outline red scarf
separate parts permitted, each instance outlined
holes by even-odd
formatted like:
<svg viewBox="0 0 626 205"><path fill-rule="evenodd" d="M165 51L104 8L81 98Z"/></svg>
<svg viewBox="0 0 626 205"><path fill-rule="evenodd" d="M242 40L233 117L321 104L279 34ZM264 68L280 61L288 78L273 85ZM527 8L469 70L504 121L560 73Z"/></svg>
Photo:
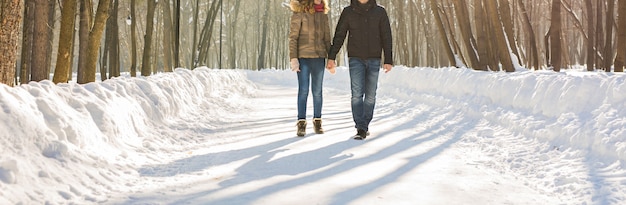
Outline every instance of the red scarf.
<svg viewBox="0 0 626 205"><path fill-rule="evenodd" d="M314 4L314 8L316 12L324 12L325 8L323 7L325 7L323 3L319 4Z"/></svg>

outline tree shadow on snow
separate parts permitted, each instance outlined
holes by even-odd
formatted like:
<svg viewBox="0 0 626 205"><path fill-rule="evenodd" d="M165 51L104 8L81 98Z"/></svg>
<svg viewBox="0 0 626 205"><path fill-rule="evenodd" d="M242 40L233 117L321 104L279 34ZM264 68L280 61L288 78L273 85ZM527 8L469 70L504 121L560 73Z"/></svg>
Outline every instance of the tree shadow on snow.
<svg viewBox="0 0 626 205"><path fill-rule="evenodd" d="M283 150L275 150L264 153L238 168L234 177L220 183L219 189L200 192L185 196L174 204L184 204L209 195L218 191L249 182L268 178L280 175L295 175L326 168L332 164L337 164L332 168L317 172L306 176L277 183L251 191L207 202L213 204L248 204L261 196L267 196L305 184L313 183L322 179L329 178L375 162L384 160L392 156L443 136L447 136L449 139L428 151L414 156L408 159L407 163L393 172L386 175L367 184L352 188L340 193L336 193L330 204L347 204L379 188L396 181L414 168L436 156L461 139L464 132L476 126L476 120L456 119L455 113L439 113L446 116L428 124L428 128L405 138L390 146L376 153L365 158L351 159L350 155L340 154L344 151L353 147L360 146L364 143L375 143L402 130L411 130L438 113L430 114L421 111L419 116L415 116L410 120L382 133L377 133L375 137L367 140L362 143L351 140L338 142L315 150L287 156L274 160L272 158ZM290 167L277 173L273 167ZM454 119L457 122L451 123Z"/></svg>
<svg viewBox="0 0 626 205"><path fill-rule="evenodd" d="M408 120L385 131L376 132L374 136L362 142L348 139L317 149L274 159L276 155L286 150L280 148L301 140L295 137L282 139L265 144L242 149L202 155L179 160L168 164L144 167L139 170L142 176L167 177L183 173L189 173L204 170L208 167L226 164L238 160L254 158L235 169L233 177L219 183L220 187L216 189L207 190L175 197L181 199L172 204L187 204L220 191L246 183L283 175L293 176L307 172L318 171L305 176L280 182L250 191L206 202L212 204L249 204L260 197L267 196L305 184L308 184L348 172L356 168L380 161L424 143L443 137L447 138L444 142L424 153L418 154L408 159L404 165L393 172L366 184L354 187L336 194L331 200L330 204L347 204L381 187L394 182L421 164L433 158L461 139L464 132L476 126L476 120L464 119L457 119L461 116L447 110L428 111L416 109L409 113ZM341 154L346 150L368 143L375 143L396 135L400 131L407 133L415 133L373 154L363 158L353 158L348 154ZM378 123L389 123L395 121L397 117L411 109L404 106L377 113ZM351 126L351 115L345 113L335 113L346 122L336 126ZM242 123L251 124L255 127L263 127L264 123L249 121ZM271 123L282 122L286 123L294 121L283 119L273 119ZM135 198L127 203L140 202L142 199ZM289 169L276 169L276 167L286 167ZM291 133L291 126L289 131L279 133ZM332 165L331 169L325 169ZM152 197L162 197L156 195Z"/></svg>

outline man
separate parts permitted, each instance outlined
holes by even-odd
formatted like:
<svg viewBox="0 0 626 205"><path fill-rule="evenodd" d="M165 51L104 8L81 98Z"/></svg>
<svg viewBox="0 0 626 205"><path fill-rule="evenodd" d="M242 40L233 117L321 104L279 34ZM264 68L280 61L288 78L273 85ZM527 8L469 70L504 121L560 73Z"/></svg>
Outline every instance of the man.
<svg viewBox="0 0 626 205"><path fill-rule="evenodd" d="M392 58L392 37L390 23L386 10L382 7L377 5L375 0L351 0L351 5L347 7L343 10L339 19L331 48L329 52L327 67L329 69L334 69L336 56L343 44L347 34L349 34L347 47L349 60L349 70L351 82L351 106L353 118L357 132L354 139L359 140L364 140L369 133L369 125L373 117L373 113L376 99L376 92L381 61L381 54L384 54L384 63L383 68L386 73L391 71L393 63Z"/></svg>

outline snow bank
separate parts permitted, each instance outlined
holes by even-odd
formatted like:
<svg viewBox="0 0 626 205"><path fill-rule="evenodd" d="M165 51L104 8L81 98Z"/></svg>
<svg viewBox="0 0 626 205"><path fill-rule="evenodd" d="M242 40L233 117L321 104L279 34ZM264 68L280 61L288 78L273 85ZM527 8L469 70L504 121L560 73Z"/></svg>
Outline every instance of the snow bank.
<svg viewBox="0 0 626 205"><path fill-rule="evenodd" d="M43 200L54 200L60 197L67 199L76 196L88 195L94 202L98 201L97 196L105 196L97 190L109 190L106 184L99 188L89 186L107 181L123 180L123 176L133 172L132 166L140 164L148 159L141 158L138 153L155 151L160 148L173 146L173 142L150 128L164 126L172 116L191 115L202 105L219 107L229 95L252 95L253 83L248 83L243 73L238 71L226 71L198 68L192 71L185 69L177 69L174 73L160 74L149 77L122 77L101 82L80 85L75 83L60 84L56 85L50 81L28 84L12 88L5 85L0 85L0 149L3 153L0 157L0 196L12 196L16 199L30 198L35 201L41 198L28 187L59 186L59 195L46 195ZM68 168L84 174L73 179L65 179L63 173L54 173L47 170L63 170ZM127 173L116 173L94 172L93 167L120 166L129 166L112 168ZM16 184L8 189L1 184ZM67 184L84 186L66 188ZM89 194L83 190L93 190Z"/></svg>
<svg viewBox="0 0 626 205"><path fill-rule="evenodd" d="M546 71L524 71L512 73L496 72L484 72L467 69L445 68L441 69L423 68L396 68L393 74L381 75L380 87L384 89L378 94L413 100L419 100L424 97L441 97L448 100L443 102L455 104L461 109L465 109L469 112L479 113L477 117L484 118L504 124L529 138L533 138L549 142L558 147L581 149L590 153L591 157L607 160L617 160L626 161L626 93L626 75L609 73L558 73Z"/></svg>
<svg viewBox="0 0 626 205"><path fill-rule="evenodd" d="M173 155L190 148L190 144L207 141L206 137L213 137L210 130L225 126L219 119L242 111L240 104L247 102L237 96L255 96L256 83L271 83L296 87L296 74L290 71L265 70L261 71L221 70L199 68L194 70L178 69L174 72L135 78L125 77L83 85L72 83L55 85L48 80L12 88L0 84L0 196L12 196L10 199L0 197L0 204L13 204L25 201L41 204L79 199L97 203L107 202L110 193L124 192L126 188L118 184L140 183L137 170L145 164L160 164L158 156ZM378 96L381 97L429 104L447 110L451 106L479 120L485 119L497 126L502 126L528 138L552 144L557 148L580 150L584 156L611 164L617 160L625 162L626 155L626 76L621 74L599 73L563 73L522 71L513 73L481 72L467 69L445 68L441 69L396 67L391 73L381 73ZM347 68L338 68L335 75L326 74L324 83L327 95L349 93L349 79ZM204 130L171 130L183 129L195 120L215 120L214 124ZM158 129L172 124L178 125L171 129ZM208 113L212 116L198 117L196 113ZM46 187L44 192L32 187ZM174 120L187 120L181 124Z"/></svg>

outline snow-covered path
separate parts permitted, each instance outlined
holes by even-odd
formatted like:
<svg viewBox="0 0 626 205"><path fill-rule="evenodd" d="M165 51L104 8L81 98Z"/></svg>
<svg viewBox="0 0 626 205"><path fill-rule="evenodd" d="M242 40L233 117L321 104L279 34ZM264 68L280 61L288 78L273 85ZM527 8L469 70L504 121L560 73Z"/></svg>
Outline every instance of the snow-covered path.
<svg viewBox="0 0 626 205"><path fill-rule="evenodd" d="M251 71L245 70L181 69L148 77L127 77L83 85L73 83L56 85L48 81L11 88L0 86L0 204L356 204L626 204L626 76L600 73L564 73L542 72L493 73L451 68L440 69L396 67L391 73L381 75L375 117L370 127L372 135L364 141L351 140L354 131L349 102L349 76L346 68L339 68L336 75L325 75L323 116L326 133L322 135L309 134L302 138L295 137L296 95L296 79L294 72L273 70Z"/></svg>
<svg viewBox="0 0 626 205"><path fill-rule="evenodd" d="M484 137L486 124L460 112L452 112L448 109L424 104L409 103L390 98L379 98L375 119L371 126L372 136L365 141L357 141L350 139L354 132L348 93L329 88L325 91L324 118L325 135L313 134L309 123L308 134L303 138L295 137L295 105L296 87L265 85L260 87L255 98L245 99L245 107L233 108L246 111L227 115L229 123L211 135L218 138L229 137L228 141L216 145L189 150L188 155L163 164L151 165L140 169L141 180L157 190L141 188L114 203L126 204L361 204L559 204L560 196L538 190L513 173L508 173L488 165L493 163L473 140L480 132ZM515 146L502 143L503 147ZM493 136L493 130L485 133ZM208 113L197 113L199 117Z"/></svg>

